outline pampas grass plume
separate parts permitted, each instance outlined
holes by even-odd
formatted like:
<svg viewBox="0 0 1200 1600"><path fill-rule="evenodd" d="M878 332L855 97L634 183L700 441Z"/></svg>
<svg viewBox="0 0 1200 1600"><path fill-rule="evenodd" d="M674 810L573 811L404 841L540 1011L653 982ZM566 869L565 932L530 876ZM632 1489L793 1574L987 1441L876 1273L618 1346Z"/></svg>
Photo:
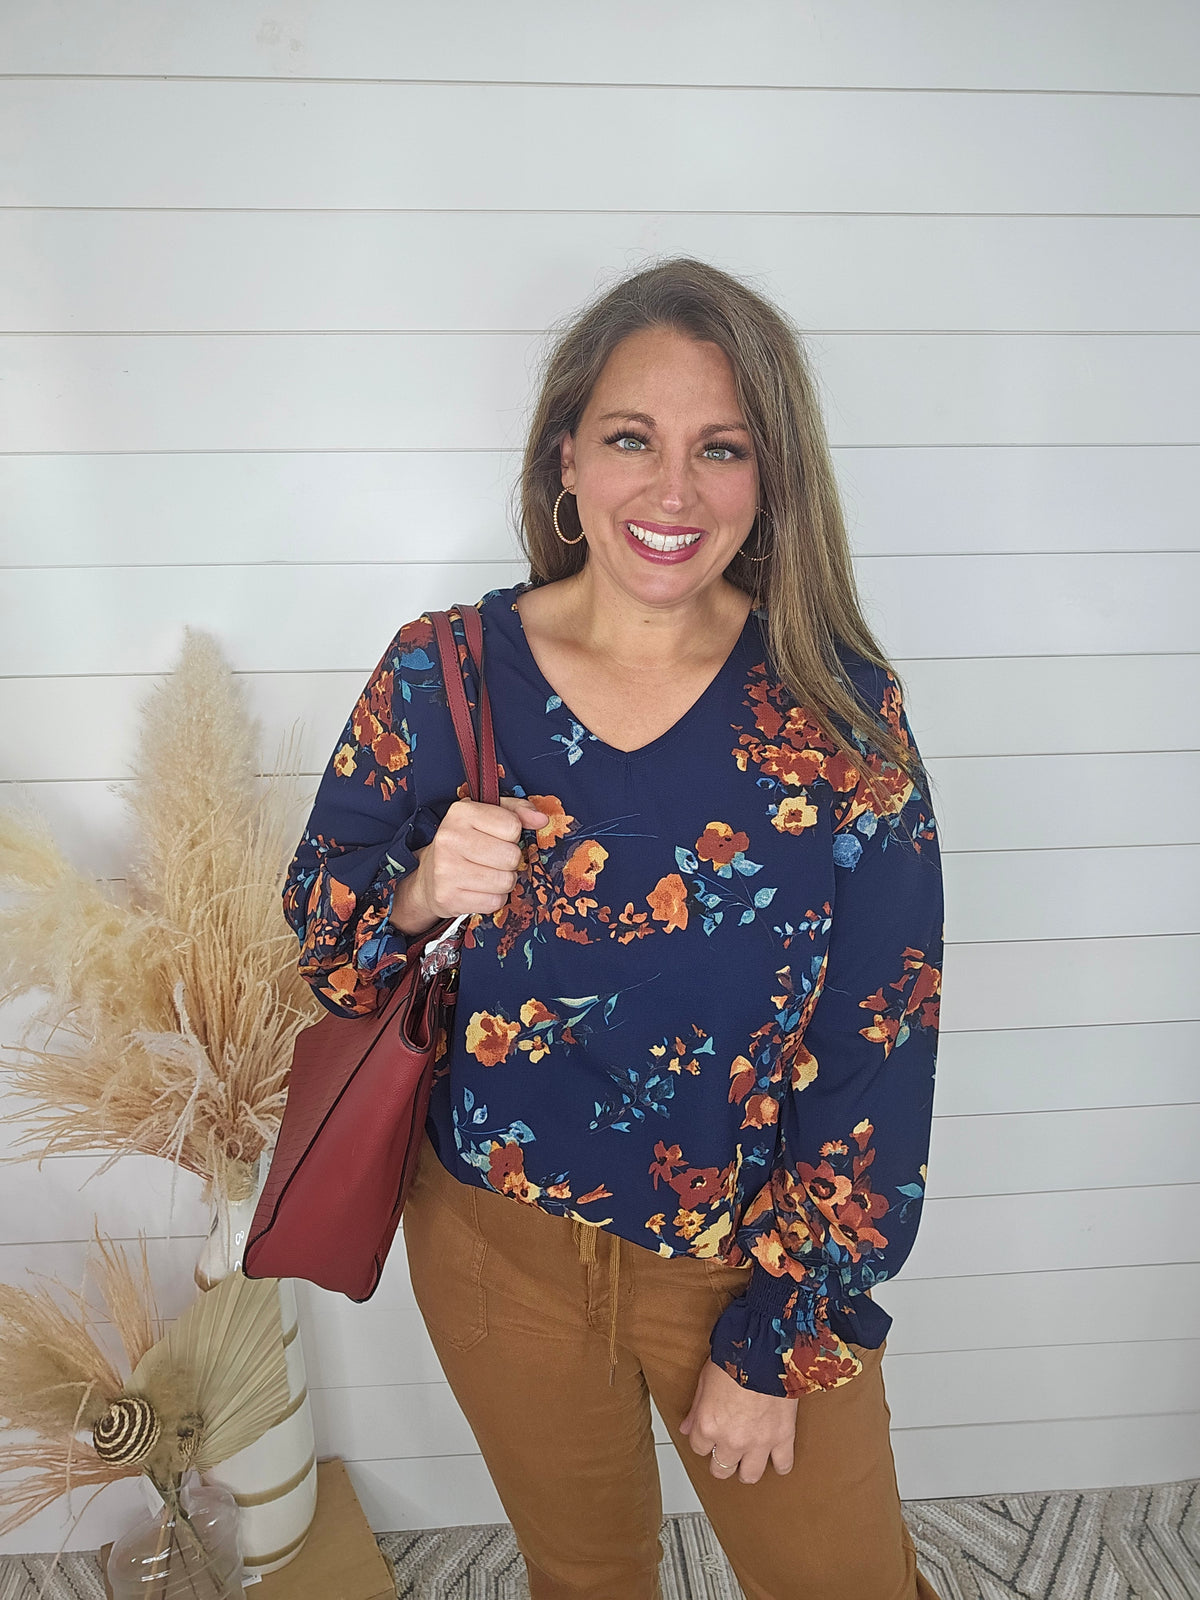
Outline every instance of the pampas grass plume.
<svg viewBox="0 0 1200 1600"><path fill-rule="evenodd" d="M188 627L177 667L144 701L132 781L124 792L136 824L136 848L122 900L70 865L38 815L0 810L0 885L16 893L16 904L0 911L0 986L5 997L42 989L49 997L11 1054L10 1087L29 1103L16 1144L41 1155L109 1150L111 1161L132 1149L171 1159L232 1201L251 1194L255 1163L279 1124L294 1036L319 1015L319 1007L296 971L296 941L281 916L281 886L304 815L294 771L295 727L265 781L257 775L258 728L246 712L241 688L212 637Z"/></svg>

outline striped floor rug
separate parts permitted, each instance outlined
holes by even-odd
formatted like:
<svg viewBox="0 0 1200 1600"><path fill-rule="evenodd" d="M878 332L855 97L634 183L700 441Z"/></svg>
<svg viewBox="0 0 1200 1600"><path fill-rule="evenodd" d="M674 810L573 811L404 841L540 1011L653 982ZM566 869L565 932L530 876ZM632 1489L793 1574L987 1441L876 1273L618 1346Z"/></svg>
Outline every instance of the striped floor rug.
<svg viewBox="0 0 1200 1600"><path fill-rule="evenodd" d="M1200 1600L1200 1480L1066 1494L1031 1494L906 1502L904 1508L923 1571L944 1600L998 1600L1015 1595L1027 1600ZM394 1567L399 1600L529 1600L523 1565L508 1524L380 1535L379 1542ZM697 1513L667 1517L663 1529L662 1600L740 1600L741 1593L704 1516ZM93 1556L65 1556L47 1582L50 1559L36 1556L0 1559L0 1600L80 1600L103 1600L103 1585Z"/></svg>

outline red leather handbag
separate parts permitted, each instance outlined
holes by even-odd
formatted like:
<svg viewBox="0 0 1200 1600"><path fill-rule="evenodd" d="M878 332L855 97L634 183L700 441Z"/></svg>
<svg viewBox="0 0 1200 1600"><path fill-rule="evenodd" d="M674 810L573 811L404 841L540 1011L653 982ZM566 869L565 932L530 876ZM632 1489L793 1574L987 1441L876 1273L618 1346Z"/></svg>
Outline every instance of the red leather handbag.
<svg viewBox="0 0 1200 1600"><path fill-rule="evenodd" d="M424 1129L436 1055L450 1026L457 992L464 915L444 919L409 941L402 974L380 1010L368 1017L344 1018L331 1013L296 1037L286 1104L270 1168L248 1234L242 1269L248 1278L298 1277L362 1302L377 1288L412 1180ZM477 744L447 611L431 612L448 702L472 799L499 804L498 773L489 702L482 672L483 634L477 607L459 606L479 686L480 736Z"/></svg>

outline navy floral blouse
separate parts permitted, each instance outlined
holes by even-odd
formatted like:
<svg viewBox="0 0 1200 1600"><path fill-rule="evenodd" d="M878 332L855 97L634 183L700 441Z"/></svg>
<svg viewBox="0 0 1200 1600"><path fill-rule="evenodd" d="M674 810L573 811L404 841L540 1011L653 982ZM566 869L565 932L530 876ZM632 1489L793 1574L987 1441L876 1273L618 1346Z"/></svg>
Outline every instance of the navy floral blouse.
<svg viewBox="0 0 1200 1600"><path fill-rule="evenodd" d="M863 1370L851 1346L878 1348L893 1319L869 1294L908 1258L921 1215L932 1112L942 963L943 899L938 835L929 799L857 729L849 735L889 795L880 812L855 765L839 754L769 670L763 611L750 611L737 645L700 699L663 735L631 753L606 745L576 718L538 670L515 602L530 583L490 591L480 602L502 793L528 797L550 820L521 836L525 863L505 906L467 921L454 1026L436 1067L427 1127L441 1161L459 1180L606 1229L664 1256L689 1255L751 1265L746 1293L730 1303L711 1330L711 1359L748 1389L784 1397L840 1386ZM299 970L327 1009L349 1017L374 1012L405 965L407 938L388 920L394 887L465 786L428 614L402 626L365 686L333 753L286 881L283 910L300 943ZM896 679L843 646L838 653L859 697L913 745ZM451 612L461 665L468 657L460 618Z"/></svg>

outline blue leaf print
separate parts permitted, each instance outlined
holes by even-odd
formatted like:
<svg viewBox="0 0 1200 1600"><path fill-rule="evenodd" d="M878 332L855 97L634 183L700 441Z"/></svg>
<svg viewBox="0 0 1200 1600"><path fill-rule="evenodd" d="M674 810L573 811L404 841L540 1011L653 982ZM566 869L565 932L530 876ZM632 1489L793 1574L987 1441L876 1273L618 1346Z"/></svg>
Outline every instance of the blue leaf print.
<svg viewBox="0 0 1200 1600"><path fill-rule="evenodd" d="M682 847L675 847L675 861L682 871L690 873L697 871L698 867L698 860L693 852Z"/></svg>
<svg viewBox="0 0 1200 1600"><path fill-rule="evenodd" d="M403 670L426 671L430 670L434 664L427 652L422 648L417 648L398 658L398 666Z"/></svg>
<svg viewBox="0 0 1200 1600"><path fill-rule="evenodd" d="M553 695L547 700L545 708L546 714L562 706L562 698L557 695Z"/></svg>
<svg viewBox="0 0 1200 1600"><path fill-rule="evenodd" d="M878 820L875 813L869 810L860 815L855 825L858 832L867 838L871 838L875 832L878 824Z"/></svg>
<svg viewBox="0 0 1200 1600"><path fill-rule="evenodd" d="M862 845L859 839L848 833L843 833L835 836L833 840L832 853L834 864L853 870L862 854Z"/></svg>
<svg viewBox="0 0 1200 1600"><path fill-rule="evenodd" d="M739 925L745 925L755 921L755 912L753 908L746 908L742 913L739 921Z"/></svg>
<svg viewBox="0 0 1200 1600"><path fill-rule="evenodd" d="M748 860L740 850L733 858L732 865L738 872L745 876L751 876L763 869L761 864Z"/></svg>
<svg viewBox="0 0 1200 1600"><path fill-rule="evenodd" d="M776 892L775 887L763 887L754 894L754 906L761 909L764 908L770 904Z"/></svg>

